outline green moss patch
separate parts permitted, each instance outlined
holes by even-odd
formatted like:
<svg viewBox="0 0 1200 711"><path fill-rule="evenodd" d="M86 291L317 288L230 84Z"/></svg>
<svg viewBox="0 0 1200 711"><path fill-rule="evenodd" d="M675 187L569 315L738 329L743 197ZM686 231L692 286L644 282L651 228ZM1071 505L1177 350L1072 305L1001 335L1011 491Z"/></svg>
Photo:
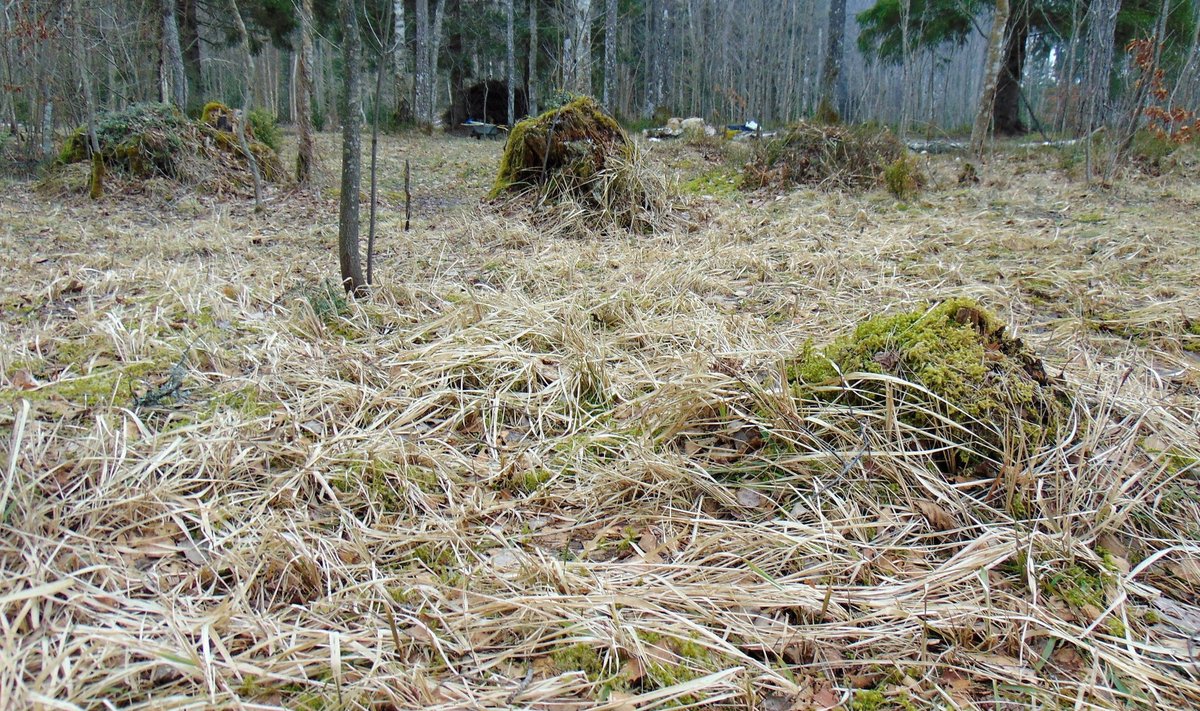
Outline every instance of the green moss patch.
<svg viewBox="0 0 1200 711"><path fill-rule="evenodd" d="M823 350L807 348L790 368L790 379L799 392L820 398L848 398L862 404L886 405L897 393L889 393L887 382L877 378L855 378L853 374L888 374L915 384L937 397L930 398L919 389L903 392L903 399L913 406L900 409L900 419L913 427L935 431L943 439L1000 453L1012 444L1001 439L1018 433L1027 445L1054 440L1068 411L1061 393L1055 389L1043 365L1020 340L1006 336L1004 323L970 299L954 298L937 305L908 312L877 317L861 323L852 334L839 338ZM839 384L853 380L851 389L820 387ZM912 403L923 395L925 401ZM947 426L947 420L959 426Z"/></svg>

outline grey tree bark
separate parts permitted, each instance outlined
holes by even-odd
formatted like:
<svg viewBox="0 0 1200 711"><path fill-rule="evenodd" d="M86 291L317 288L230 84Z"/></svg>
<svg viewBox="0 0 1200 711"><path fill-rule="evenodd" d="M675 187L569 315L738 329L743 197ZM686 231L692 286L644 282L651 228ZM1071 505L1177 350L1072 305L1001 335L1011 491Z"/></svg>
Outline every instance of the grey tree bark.
<svg viewBox="0 0 1200 711"><path fill-rule="evenodd" d="M188 86L180 41L179 28L176 15L176 0L160 0L162 37L162 61L163 81L170 89L161 97L165 101L169 100L181 109L186 107L188 95Z"/></svg>
<svg viewBox="0 0 1200 711"><path fill-rule="evenodd" d="M416 32L415 39L415 89L414 108L418 124L427 128L432 125L432 84L433 80L431 76L430 26L428 0L416 0L415 9Z"/></svg>
<svg viewBox="0 0 1200 711"><path fill-rule="evenodd" d="M312 108L314 95L313 84L313 17L312 0L301 0L299 7L300 12L299 35L299 51L297 57L297 83L296 116L298 139L298 151L296 167L296 180L299 185L307 186L312 183L315 172L315 152L312 119Z"/></svg>
<svg viewBox="0 0 1200 711"><path fill-rule="evenodd" d="M515 124L515 90L516 78L515 55L514 20L514 0L504 0L506 13L506 73L507 95L507 122L510 127Z"/></svg>
<svg viewBox="0 0 1200 711"><path fill-rule="evenodd" d="M430 53L429 62L429 74L430 80L429 89L429 125L433 124L437 107L437 82L439 74L440 48L443 35L445 0L437 0L434 10L433 21L429 42Z"/></svg>
<svg viewBox="0 0 1200 711"><path fill-rule="evenodd" d="M591 0L571 0L568 33L564 41L564 85L567 90L579 94L592 95L591 64Z"/></svg>
<svg viewBox="0 0 1200 711"><path fill-rule="evenodd" d="M845 112L844 83L841 78L843 59L843 49L845 29L846 0L830 0L826 49L823 65L821 85L821 104L829 110L828 115L840 115Z"/></svg>
<svg viewBox="0 0 1200 711"><path fill-rule="evenodd" d="M1089 134L1102 124L1108 111L1110 79L1112 70L1114 49L1113 42L1121 0L1093 0L1086 14L1087 34L1087 60L1083 85L1084 99L1082 126L1085 134Z"/></svg>
<svg viewBox="0 0 1200 711"><path fill-rule="evenodd" d="M617 19L618 7L618 0L607 0L605 11L605 44L604 67L604 79L602 103L609 112L615 112L616 92Z"/></svg>
<svg viewBox="0 0 1200 711"><path fill-rule="evenodd" d="M366 293L367 286L363 276L359 247L361 168L361 123L362 103L360 65L361 45L357 13L358 3L343 0L338 6L343 33L343 52L345 80L341 114L343 134L340 194L338 254L342 284L347 293L361 295Z"/></svg>
<svg viewBox="0 0 1200 711"><path fill-rule="evenodd" d="M397 114L403 116L408 115L404 108L403 104L408 101L410 89L411 73L409 66L407 46L407 27L404 4L403 0L393 0L393 32L394 42L392 56L392 61L397 98ZM411 106L407 108L411 111Z"/></svg>
<svg viewBox="0 0 1200 711"><path fill-rule="evenodd" d="M646 20L645 33L647 45L644 52L646 61L644 118L648 119L652 117L663 99L663 55L661 44L664 24L662 20L663 8L663 0L648 0L646 7Z"/></svg>
<svg viewBox="0 0 1200 711"><path fill-rule="evenodd" d="M989 44L985 70L984 85L973 126L971 137L971 151L978 156L982 156L993 113L999 78L1004 62L1005 33L1010 11L1009 0L997 0L992 28L989 35Z"/></svg>
<svg viewBox="0 0 1200 711"><path fill-rule="evenodd" d="M537 63L539 46L538 45L538 15L537 0L528 0L529 26L528 86L527 95L529 110L532 115L538 115L538 77Z"/></svg>
<svg viewBox="0 0 1200 711"><path fill-rule="evenodd" d="M253 179L256 211L262 211L262 180L257 160L247 140L245 128L248 121L251 102L251 95L255 65L249 42L249 37L236 0L229 0L230 11L235 22L239 44L243 50L245 65L243 78L241 115L236 123L237 138L250 167Z"/></svg>
<svg viewBox="0 0 1200 711"><path fill-rule="evenodd" d="M90 199L97 200L103 196L103 184L105 173L105 167L101 153L96 128L96 109L92 85L92 79L88 64L88 53L84 30L84 13L81 0L73 0L72 17L74 26L75 52L75 62L79 71L80 86L85 100L85 105L88 145L91 161L91 169L89 191Z"/></svg>

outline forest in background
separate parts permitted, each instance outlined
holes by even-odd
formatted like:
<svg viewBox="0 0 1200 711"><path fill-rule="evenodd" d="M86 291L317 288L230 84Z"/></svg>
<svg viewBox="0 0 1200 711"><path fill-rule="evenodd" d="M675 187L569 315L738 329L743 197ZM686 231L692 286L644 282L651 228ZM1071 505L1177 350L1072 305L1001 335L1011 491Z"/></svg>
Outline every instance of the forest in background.
<svg viewBox="0 0 1200 711"><path fill-rule="evenodd" d="M503 88L511 73L518 108L535 113L566 92L596 95L613 114L630 123L660 123L668 116L699 116L718 124L755 120L768 127L814 115L824 99L846 121L886 123L902 132L929 136L969 133L979 100L997 3L985 0L818 0L810 5L753 0L732 5L709 0L363 0L359 9L365 63L371 75L364 94L368 112L379 98L385 125L457 123L469 117L507 123L507 116L468 116L470 87ZM343 72L337 4L328 0L73 0L9 0L0 14L0 113L10 138L48 156L54 132L84 124L89 94L100 112L147 101L172 101L197 114L209 99L240 105L247 85L250 104L291 123L297 114L305 26L310 28L313 121L318 129L336 126ZM1022 0L1006 3L994 120L998 132L1077 136L1130 115L1146 103L1159 105L1171 130L1191 122L1200 99L1200 4L1195 0ZM313 20L301 22L306 7Z"/></svg>

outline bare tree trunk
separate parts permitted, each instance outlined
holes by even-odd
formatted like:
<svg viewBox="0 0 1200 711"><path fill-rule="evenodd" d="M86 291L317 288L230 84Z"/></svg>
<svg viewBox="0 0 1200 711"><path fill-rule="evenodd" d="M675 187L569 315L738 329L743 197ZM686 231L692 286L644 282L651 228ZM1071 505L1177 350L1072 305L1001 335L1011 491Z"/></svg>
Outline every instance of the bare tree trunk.
<svg viewBox="0 0 1200 711"><path fill-rule="evenodd" d="M844 109L844 83L841 79L841 69L843 61L843 47L845 28L846 0L830 0L826 49L821 80L821 105L825 110L826 118L839 118Z"/></svg>
<svg viewBox="0 0 1200 711"><path fill-rule="evenodd" d="M529 30L528 83L527 96L530 115L538 115L538 87L537 62L539 50L538 41L538 25L537 0L528 0L529 22Z"/></svg>
<svg viewBox="0 0 1200 711"><path fill-rule="evenodd" d="M18 135L18 125L15 101L10 87L15 87L15 83L13 63L14 59L13 55L8 15L6 8L0 8L0 59L3 59L3 71L0 71L0 80L4 85L0 90L3 99L3 103L0 108L3 113L3 120L8 122L10 134L15 137Z"/></svg>
<svg viewBox="0 0 1200 711"><path fill-rule="evenodd" d="M663 100L663 72L665 61L664 53L661 44L665 30L663 0L648 0L646 7L647 11L645 35L646 80L646 102L643 116L648 119L652 117Z"/></svg>
<svg viewBox="0 0 1200 711"><path fill-rule="evenodd" d="M1028 130L1021 118L1020 111L1022 94L1021 85L1026 56L1026 46L1030 31L1030 11L1027 0L1016 0L1017 7L1010 7L1007 36L1005 41L1003 65L997 82L996 96L993 103L993 129L995 133L1003 135L1024 135Z"/></svg>
<svg viewBox="0 0 1200 711"><path fill-rule="evenodd" d="M342 105L343 148L342 154L338 252L342 284L348 294L363 295L366 291L366 283L363 277L359 249L361 170L361 126L360 119L362 108L360 66L361 43L357 16L358 2L339 2L339 11L343 32L343 51L345 74L345 86Z"/></svg>
<svg viewBox="0 0 1200 711"><path fill-rule="evenodd" d="M75 32L75 63L79 70L80 88L85 99L88 145L92 167L90 177L89 194L91 199L96 200L102 197L104 191L103 184L105 173L105 167L101 153L96 128L96 113L91 74L88 65L88 55L84 33L84 15L81 0L73 0L72 15Z"/></svg>
<svg viewBox="0 0 1200 711"><path fill-rule="evenodd" d="M514 24L514 0L504 0L506 13L506 73L507 95L507 122L510 127L515 124L515 90L516 78Z"/></svg>
<svg viewBox="0 0 1200 711"><path fill-rule="evenodd" d="M429 88L429 126L434 123L437 106L437 83L439 72L440 51L444 21L445 0L437 0L434 10L433 23L429 41L430 54L429 59L429 75L430 79Z"/></svg>
<svg viewBox="0 0 1200 711"><path fill-rule="evenodd" d="M1092 0L1086 16L1087 28L1087 48L1088 56L1084 81L1082 87L1084 93L1082 126L1085 136L1101 125L1109 110L1110 84L1114 51L1114 37L1121 0Z"/></svg>
<svg viewBox="0 0 1200 711"><path fill-rule="evenodd" d="M251 102L251 93L254 76L254 59L251 52L248 34L237 4L237 0L229 0L229 6L237 30L239 43L243 51L245 63L241 115L236 123L237 134L240 146L245 155L253 177L256 212L262 210L262 181L257 159L247 140L245 128L248 121Z"/></svg>
<svg viewBox="0 0 1200 711"><path fill-rule="evenodd" d="M412 106L408 105L410 92L411 71L409 67L407 45L407 27L403 0L393 0L393 35L394 39L392 59L396 91L396 114L398 119L403 122L411 121Z"/></svg>
<svg viewBox="0 0 1200 711"><path fill-rule="evenodd" d="M162 83L169 89L163 93L163 101L169 100L181 109L186 107L188 92L187 80L183 62L183 55L180 43L179 29L176 14L176 0L160 0L161 20Z"/></svg>
<svg viewBox="0 0 1200 711"><path fill-rule="evenodd" d="M603 104L610 113L615 113L616 91L617 20L618 6L618 0L607 0L605 12L605 48L604 71Z"/></svg>
<svg viewBox="0 0 1200 711"><path fill-rule="evenodd" d="M999 77L1004 61L1005 32L1010 10L1008 0L997 0L992 29L989 36L989 45L985 69L984 85L974 123L971 138L971 149L974 154L982 156L992 117Z"/></svg>
<svg viewBox="0 0 1200 711"><path fill-rule="evenodd" d="M298 151L296 167L296 180L300 186L309 186L313 180L315 171L315 152L312 119L312 107L314 95L312 75L313 69L313 44L312 37L313 27L312 0L300 0L299 47L297 58L296 118L298 137Z"/></svg>
<svg viewBox="0 0 1200 711"><path fill-rule="evenodd" d="M568 34L564 41L564 85L567 90L579 94L590 95L592 91L591 70L591 0L571 0L571 13L568 29Z"/></svg>
<svg viewBox="0 0 1200 711"><path fill-rule="evenodd" d="M416 32L415 39L415 94L414 105L417 123L424 128L429 128L432 124L431 96L433 79L430 75L431 68L430 31L428 0L416 0L415 9Z"/></svg>
<svg viewBox="0 0 1200 711"><path fill-rule="evenodd" d="M368 285L373 284L373 260L377 221L378 172L378 138L384 74L384 70L391 46L396 40L394 35L380 40L380 49L376 70L376 81L371 140L370 187L370 205L367 253L366 281Z"/></svg>

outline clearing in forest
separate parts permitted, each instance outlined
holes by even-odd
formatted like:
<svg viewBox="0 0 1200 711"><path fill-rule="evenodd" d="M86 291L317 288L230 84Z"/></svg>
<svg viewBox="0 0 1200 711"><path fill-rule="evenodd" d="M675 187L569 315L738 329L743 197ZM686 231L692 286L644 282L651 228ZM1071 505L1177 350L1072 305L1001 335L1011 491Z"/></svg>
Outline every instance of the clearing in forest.
<svg viewBox="0 0 1200 711"><path fill-rule="evenodd" d="M798 188L739 191L740 169L712 145L648 144L644 158L680 189L679 222L647 234L563 235L481 200L493 185L502 144L408 135L384 138L377 284L369 299L348 301L337 286L335 191L268 193L269 209L157 184L92 201L6 181L0 235L0 622L0 706L180 708L810 708L1197 707L1200 614L1200 292L1200 186L1195 152L1157 178L1131 173L1106 190L1081 183L1071 150L1006 148L966 186L954 157L918 157L925 190L903 203L879 186L855 193ZM414 226L403 232L403 160L413 164ZM339 151L331 134L320 143L329 186Z"/></svg>

